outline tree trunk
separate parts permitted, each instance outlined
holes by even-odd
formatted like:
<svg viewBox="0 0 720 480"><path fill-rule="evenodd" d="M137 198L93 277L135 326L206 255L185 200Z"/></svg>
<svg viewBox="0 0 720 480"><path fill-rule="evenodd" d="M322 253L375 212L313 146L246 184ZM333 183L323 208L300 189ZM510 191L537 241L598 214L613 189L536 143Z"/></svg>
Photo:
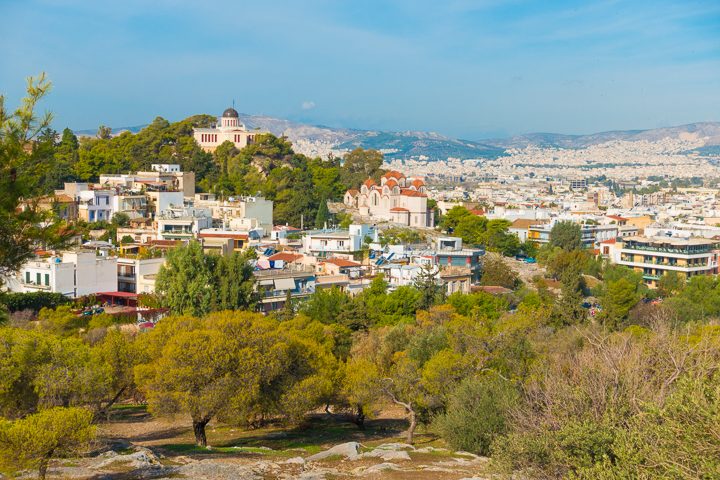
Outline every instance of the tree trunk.
<svg viewBox="0 0 720 480"><path fill-rule="evenodd" d="M110 409L114 404L121 396L127 388L127 384L121 388L113 398L104 407L100 408L96 414L96 421L103 417L109 420L110 413Z"/></svg>
<svg viewBox="0 0 720 480"><path fill-rule="evenodd" d="M50 450L40 461L38 472L38 478L41 480L45 480L46 478L49 462L52 457L54 450Z"/></svg>
<svg viewBox="0 0 720 480"><path fill-rule="evenodd" d="M201 447L207 447L207 439L205 429L206 425L209 423L209 419L195 420L193 418L193 429L195 437L196 444Z"/></svg>
<svg viewBox="0 0 720 480"><path fill-rule="evenodd" d="M408 429L406 433L407 439L407 444L413 444L414 438L414 434L417 426L417 422L416 413L414 409L406 407L409 417L409 425Z"/></svg>
<svg viewBox="0 0 720 480"><path fill-rule="evenodd" d="M358 427L360 430L364 430L365 426L364 424L365 418L364 409L362 404L358 403L356 407L356 411L355 422L354 422Z"/></svg>

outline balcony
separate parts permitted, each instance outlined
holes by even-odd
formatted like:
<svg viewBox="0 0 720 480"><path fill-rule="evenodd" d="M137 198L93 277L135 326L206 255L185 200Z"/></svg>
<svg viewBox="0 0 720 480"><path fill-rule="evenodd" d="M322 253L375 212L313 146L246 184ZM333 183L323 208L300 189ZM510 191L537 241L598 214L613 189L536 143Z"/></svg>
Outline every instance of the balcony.
<svg viewBox="0 0 720 480"><path fill-rule="evenodd" d="M290 291L291 298L295 298L302 297L313 294L316 288L308 287L304 288L297 288L290 290L267 290L262 292L263 301L268 300L272 300L283 299L287 297L287 292Z"/></svg>
<svg viewBox="0 0 720 480"><path fill-rule="evenodd" d="M32 282L27 282L24 280L21 282L24 287L38 290L49 291L51 290L51 286L42 284L40 284L30 281Z"/></svg>
<svg viewBox="0 0 720 480"><path fill-rule="evenodd" d="M627 243L624 248L631 250L634 250L663 253L669 253L685 255L693 255L706 254L712 252L712 246L708 246L703 248L669 248L657 247Z"/></svg>

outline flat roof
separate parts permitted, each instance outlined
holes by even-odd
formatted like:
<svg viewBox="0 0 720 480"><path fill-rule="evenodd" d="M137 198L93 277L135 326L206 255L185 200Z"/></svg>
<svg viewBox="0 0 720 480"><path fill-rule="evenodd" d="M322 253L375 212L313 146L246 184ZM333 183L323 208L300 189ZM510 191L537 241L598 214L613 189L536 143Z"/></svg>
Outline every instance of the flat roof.
<svg viewBox="0 0 720 480"><path fill-rule="evenodd" d="M649 243L666 244L678 246L699 245L712 245L718 242L709 239L694 237L687 238L669 237L655 237L633 236L628 236L623 239L624 242L634 241L640 243Z"/></svg>

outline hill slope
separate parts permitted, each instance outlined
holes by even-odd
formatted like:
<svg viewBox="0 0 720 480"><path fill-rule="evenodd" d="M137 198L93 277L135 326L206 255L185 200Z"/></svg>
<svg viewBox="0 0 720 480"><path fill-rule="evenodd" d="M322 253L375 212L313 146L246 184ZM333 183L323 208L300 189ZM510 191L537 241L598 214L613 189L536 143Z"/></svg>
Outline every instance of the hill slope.
<svg viewBox="0 0 720 480"><path fill-rule="evenodd" d="M504 155L507 148L523 148L531 145L562 148L580 148L616 140L656 142L666 138L698 141L702 141L704 146L695 150L702 154L715 153L720 143L720 122L703 122L671 127L643 130L611 131L585 135L570 135L551 133L534 133L480 142L452 138L432 132L400 132L338 128L316 125L310 125L267 116L240 114L241 119L248 127L268 131L278 136L284 135L292 142L296 151L311 156L326 156L331 153L337 155L357 147L377 149L383 151L387 159L411 159L444 160L448 158L471 159L492 159ZM115 134L126 130L135 133L145 126L145 125L113 129ZM95 135L95 130L79 130L77 135Z"/></svg>

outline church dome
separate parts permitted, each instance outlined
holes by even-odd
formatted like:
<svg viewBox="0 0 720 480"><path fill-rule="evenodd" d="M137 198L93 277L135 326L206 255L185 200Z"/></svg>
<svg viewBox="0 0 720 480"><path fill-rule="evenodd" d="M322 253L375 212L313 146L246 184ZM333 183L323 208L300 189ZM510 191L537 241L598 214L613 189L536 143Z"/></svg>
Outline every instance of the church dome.
<svg viewBox="0 0 720 480"><path fill-rule="evenodd" d="M228 108L223 112L222 117L227 118L238 118L239 116L238 112L233 108Z"/></svg>

